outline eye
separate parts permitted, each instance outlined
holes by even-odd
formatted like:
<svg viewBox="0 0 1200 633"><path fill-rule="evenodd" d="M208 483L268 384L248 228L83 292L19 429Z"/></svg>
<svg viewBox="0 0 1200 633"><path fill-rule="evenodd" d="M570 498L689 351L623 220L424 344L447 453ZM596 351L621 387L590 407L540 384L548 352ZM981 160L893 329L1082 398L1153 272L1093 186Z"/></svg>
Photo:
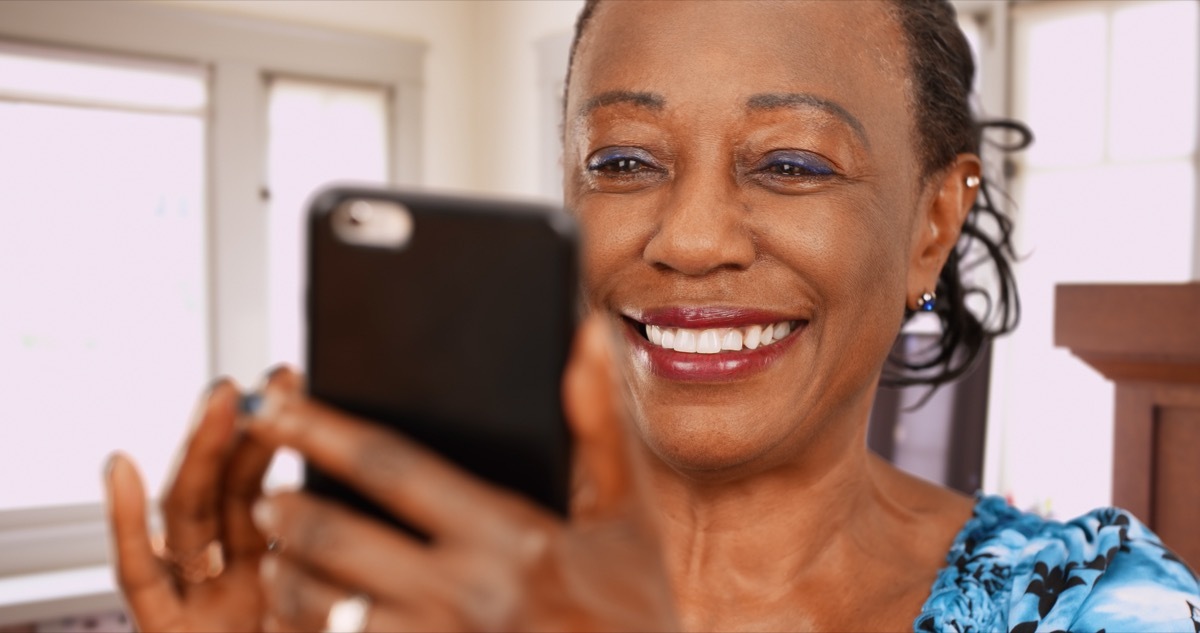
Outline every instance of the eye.
<svg viewBox="0 0 1200 633"><path fill-rule="evenodd" d="M593 165L589 167L592 171L600 171L616 173L633 173L643 169L647 166L641 161L634 158L616 158Z"/></svg>
<svg viewBox="0 0 1200 633"><path fill-rule="evenodd" d="M772 176L787 178L809 178L831 176L836 173L833 167L825 160L809 152L791 150L771 152L761 161L758 171L767 173Z"/></svg>
<svg viewBox="0 0 1200 633"><path fill-rule="evenodd" d="M635 148L616 147L603 149L593 154L587 161L587 171L597 174L615 176L631 176L647 171L659 171L658 167L648 152Z"/></svg>

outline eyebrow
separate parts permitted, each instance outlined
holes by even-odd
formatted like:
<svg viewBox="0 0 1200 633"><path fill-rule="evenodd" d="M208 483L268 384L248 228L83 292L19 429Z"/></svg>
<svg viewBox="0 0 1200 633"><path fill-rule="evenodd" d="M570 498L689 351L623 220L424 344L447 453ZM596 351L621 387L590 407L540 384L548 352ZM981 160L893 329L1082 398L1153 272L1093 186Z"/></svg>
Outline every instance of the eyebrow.
<svg viewBox="0 0 1200 633"><path fill-rule="evenodd" d="M665 106L665 99L656 93L624 90L615 90L601 93L586 100L579 110L576 116L582 118L598 108L622 103L626 103L656 111L662 110Z"/></svg>
<svg viewBox="0 0 1200 633"><path fill-rule="evenodd" d="M754 111L773 110L787 108L816 108L832 114L850 126L866 146L871 146L864 127L857 118L841 105L833 101L808 93L765 93L752 96L747 102L747 108Z"/></svg>

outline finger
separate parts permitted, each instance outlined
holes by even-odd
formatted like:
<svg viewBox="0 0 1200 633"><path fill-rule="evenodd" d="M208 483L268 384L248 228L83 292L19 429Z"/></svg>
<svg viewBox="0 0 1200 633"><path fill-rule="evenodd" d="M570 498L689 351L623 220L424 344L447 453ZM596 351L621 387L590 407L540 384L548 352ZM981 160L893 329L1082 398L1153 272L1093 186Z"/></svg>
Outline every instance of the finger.
<svg viewBox="0 0 1200 633"><path fill-rule="evenodd" d="M266 622L268 631L273 630L292 632L330 630L337 628L330 614L339 602L353 600L360 592L330 582L300 565L275 554L269 554L263 557L260 574L267 605ZM366 608L364 625L360 630L369 632L378 631L396 632L450 630L462 628L435 616L436 611L429 609L404 609L388 602L370 598L362 606Z"/></svg>
<svg viewBox="0 0 1200 633"><path fill-rule="evenodd" d="M184 455L162 503L167 546L174 554L185 556L203 549L219 536L221 478L235 432L239 393L232 383L221 379L211 387L201 406L199 421L186 446Z"/></svg>
<svg viewBox="0 0 1200 633"><path fill-rule="evenodd" d="M498 543L524 542L527 528L546 529L556 521L517 494L482 481L433 452L389 429L364 421L317 403L296 392L268 388L261 412L249 426L250 432L269 444L288 446L298 451L308 462L355 489L391 512L438 539L489 540Z"/></svg>
<svg viewBox="0 0 1200 633"><path fill-rule="evenodd" d="M627 512L631 501L636 495L636 465L628 431L627 415L622 385L618 382L611 347L611 333L601 317L593 316L586 320L578 330L569 363L564 375L564 404L575 441L575 492L573 496L573 517L596 518Z"/></svg>
<svg viewBox="0 0 1200 633"><path fill-rule="evenodd" d="M106 468L105 485L117 583L140 630L165 630L182 616L180 600L173 581L154 553L146 522L145 492L136 468L122 454L113 454Z"/></svg>
<svg viewBox="0 0 1200 633"><path fill-rule="evenodd" d="M221 539L224 546L228 565L232 566L244 563L258 565L258 556L267 548L266 538L255 528L251 515L253 504L262 496L262 482L271 463L274 453L273 448L248 435L242 435L236 442L229 460L225 477L221 532Z"/></svg>
<svg viewBox="0 0 1200 633"><path fill-rule="evenodd" d="M252 505L261 497L263 481L273 459L275 450L252 435L243 433L236 438L225 469L223 489L221 537L229 567L243 564L258 565L260 556L267 547L266 539L255 526L252 517ZM280 366L267 373L266 385L275 384L280 388L292 391L300 390L301 386L297 374ZM246 415L243 404L260 394L253 394L244 397L239 405L239 414Z"/></svg>
<svg viewBox="0 0 1200 633"><path fill-rule="evenodd" d="M254 518L260 530L277 536L282 544L280 555L298 563L343 586L354 587L375 596L398 602L447 597L449 587L439 573L430 550L406 534L335 503L302 493L290 492L263 498L254 508Z"/></svg>

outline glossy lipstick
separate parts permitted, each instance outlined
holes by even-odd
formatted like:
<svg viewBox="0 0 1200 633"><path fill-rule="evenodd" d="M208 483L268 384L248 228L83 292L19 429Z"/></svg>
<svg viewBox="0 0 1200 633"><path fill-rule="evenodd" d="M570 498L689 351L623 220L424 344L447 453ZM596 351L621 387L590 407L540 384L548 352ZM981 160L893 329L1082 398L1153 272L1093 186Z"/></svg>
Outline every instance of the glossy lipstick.
<svg viewBox="0 0 1200 633"><path fill-rule="evenodd" d="M772 366L804 332L808 319L791 315L761 310L730 307L672 307L625 313L627 326L626 333L636 363L645 367L653 374L668 380L691 382L729 382L747 378ZM780 339L753 349L723 350L713 353L693 353L668 349L647 339L647 327L652 326L693 330L745 328L756 325L763 326L788 321L792 326L791 331Z"/></svg>

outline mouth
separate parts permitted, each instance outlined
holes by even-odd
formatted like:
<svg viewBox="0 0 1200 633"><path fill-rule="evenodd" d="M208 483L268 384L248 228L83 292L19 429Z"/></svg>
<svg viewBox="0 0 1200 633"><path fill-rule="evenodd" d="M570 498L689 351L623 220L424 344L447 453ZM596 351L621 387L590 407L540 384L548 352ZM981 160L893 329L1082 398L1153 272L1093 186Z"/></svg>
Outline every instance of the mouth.
<svg viewBox="0 0 1200 633"><path fill-rule="evenodd" d="M676 328L638 323L639 331L649 342L662 348L682 353L707 354L714 354L752 350L774 344L785 338L796 329L798 322L793 320L784 320L779 322L732 328L708 328L704 329L684 328Z"/></svg>
<svg viewBox="0 0 1200 633"><path fill-rule="evenodd" d="M622 314L636 362L657 376L671 380L693 382L726 382L748 378L774 365L806 328L809 322L807 318L736 308L670 308L658 310Z"/></svg>

